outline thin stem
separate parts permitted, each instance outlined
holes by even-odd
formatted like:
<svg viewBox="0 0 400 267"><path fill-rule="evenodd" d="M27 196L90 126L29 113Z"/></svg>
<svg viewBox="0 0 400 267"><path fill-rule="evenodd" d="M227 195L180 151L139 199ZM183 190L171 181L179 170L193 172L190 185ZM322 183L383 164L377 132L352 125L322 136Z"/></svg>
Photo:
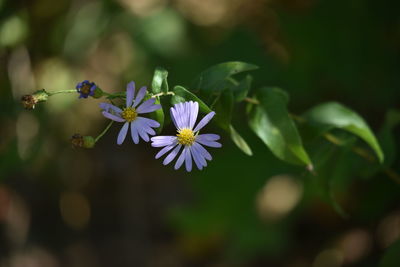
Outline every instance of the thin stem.
<svg viewBox="0 0 400 267"><path fill-rule="evenodd" d="M252 104L259 105L260 103L257 99L246 97L244 100L245 102L252 103Z"/></svg>
<svg viewBox="0 0 400 267"><path fill-rule="evenodd" d="M157 94L152 95L151 97L154 98L167 95L175 95L175 93L170 91L168 92L164 92L166 93L162 92Z"/></svg>
<svg viewBox="0 0 400 267"><path fill-rule="evenodd" d="M108 93L104 91L101 93L105 96L113 96L113 94Z"/></svg>
<svg viewBox="0 0 400 267"><path fill-rule="evenodd" d="M400 185L400 175L396 173L393 169L389 168L386 168L383 170L386 175L395 182Z"/></svg>
<svg viewBox="0 0 400 267"><path fill-rule="evenodd" d="M113 123L113 121L110 121L110 122L104 130L95 138L95 140L96 144L98 140L104 136L104 135L110 128Z"/></svg>
<svg viewBox="0 0 400 267"><path fill-rule="evenodd" d="M354 146L352 149L352 151L366 160L370 162L374 162L377 160L376 159L370 152L363 148ZM395 182L400 185L400 175L393 169L389 167L383 167L382 172L386 174L389 178ZM325 139L334 144L339 146L343 145L343 142L335 136L329 133L323 134Z"/></svg>
<svg viewBox="0 0 400 267"><path fill-rule="evenodd" d="M71 89L67 90L62 90L51 92L47 91L45 92L49 95L47 96L50 96L63 93L75 93L78 91L75 89Z"/></svg>

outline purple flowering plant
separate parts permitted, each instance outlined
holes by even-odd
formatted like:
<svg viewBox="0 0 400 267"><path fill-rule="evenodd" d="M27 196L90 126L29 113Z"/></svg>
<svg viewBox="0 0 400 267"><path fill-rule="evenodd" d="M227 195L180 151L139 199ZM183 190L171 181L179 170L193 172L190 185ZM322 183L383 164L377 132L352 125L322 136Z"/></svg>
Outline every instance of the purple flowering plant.
<svg viewBox="0 0 400 267"><path fill-rule="evenodd" d="M100 103L100 107L103 111L102 112L103 116L113 121L124 123L118 135L117 144L120 145L125 141L129 126L133 143L138 144L139 142L139 137L148 143L149 139L149 135L155 135L153 128L159 127L160 123L155 120L139 116L141 114L150 113L161 108L161 105L155 104L156 98L151 98L143 102L143 100L147 92L146 87L142 87L135 97L135 83L133 82L128 83L126 91L126 106L122 109L110 103Z"/></svg>
<svg viewBox="0 0 400 267"><path fill-rule="evenodd" d="M53 95L67 93L78 93L80 101L87 101L88 97L105 99L99 106L99 113L111 121L97 137L75 134L71 140L75 147L93 148L115 122L122 125L116 138L116 143L122 146L129 132L132 143L138 144L141 138L145 143L151 141L151 146L160 149L154 157L158 159L165 155L163 164L167 165L176 159L174 168L179 169L184 163L186 171L191 172L194 163L199 170L203 169L212 158L208 148L221 148L220 134L210 133L201 133L210 122L219 129L219 133L225 133L240 150L251 157L253 152L249 145L233 126L234 119L236 119L235 104L244 103L247 123L250 129L269 149L276 157L288 163L303 166L312 173L316 173L308 150L303 143L298 124L304 124L322 134L325 139L335 144L340 144L340 140L327 131L337 128L357 136L371 148L376 156L369 155L369 159L374 158L379 162L383 162L383 153L375 136L366 123L356 112L336 102L323 103L311 109L302 116L293 115L287 108L289 98L286 92L279 88L271 87L252 88L252 77L248 75L239 79L238 74L256 70L257 66L242 62L226 62L212 67L202 72L191 86L187 88L177 85L170 89L167 79L169 73L161 67L155 70L150 89L144 86L137 90L133 81L128 83L125 91L112 93L103 90L96 84L87 80L78 83L75 90L48 91L44 89L22 97L21 102L25 108L32 109L39 103L45 102ZM164 135L164 131L170 133L169 128L164 129L164 123L171 121L176 130L173 135ZM364 151L362 155L368 155Z"/></svg>

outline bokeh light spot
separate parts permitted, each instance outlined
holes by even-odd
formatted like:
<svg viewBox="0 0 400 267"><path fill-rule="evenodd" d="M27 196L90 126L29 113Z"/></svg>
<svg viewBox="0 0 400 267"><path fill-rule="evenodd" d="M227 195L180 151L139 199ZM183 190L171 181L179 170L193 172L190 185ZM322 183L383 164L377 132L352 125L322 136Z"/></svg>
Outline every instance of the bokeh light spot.
<svg viewBox="0 0 400 267"><path fill-rule="evenodd" d="M265 220L278 220L284 216L294 208L299 201L302 195L303 190L302 185L298 182L292 177L287 175L278 175L280 176L275 176L269 179L257 197L257 209L261 217Z"/></svg>
<svg viewBox="0 0 400 267"><path fill-rule="evenodd" d="M83 229L88 223L90 219L90 215L91 211L90 209L90 205L87 198L82 194L74 192L66 192L61 194L60 201L60 209L62 217L65 223L72 228L77 229Z"/></svg>
<svg viewBox="0 0 400 267"><path fill-rule="evenodd" d="M334 249L330 249L322 251L318 254L312 266L315 267L338 267L342 265L343 263L343 255L341 251Z"/></svg>

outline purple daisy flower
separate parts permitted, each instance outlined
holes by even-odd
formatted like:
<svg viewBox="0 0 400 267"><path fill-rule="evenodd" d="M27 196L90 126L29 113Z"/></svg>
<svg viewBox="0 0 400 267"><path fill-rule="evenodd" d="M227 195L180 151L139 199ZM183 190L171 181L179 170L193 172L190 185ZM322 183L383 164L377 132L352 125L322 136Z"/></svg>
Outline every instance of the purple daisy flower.
<svg viewBox="0 0 400 267"><path fill-rule="evenodd" d="M176 104L170 110L172 120L177 129L177 133L176 136L157 136L151 138L153 148L154 147L164 147L155 155L156 160L171 150L172 150L162 163L165 165L169 164L177 156L183 146L183 150L175 164L175 169L179 169L185 161L186 169L189 173L192 169L192 158L200 171L207 165L206 160L211 160L212 158L210 154L203 146L214 147L218 148L222 146L221 144L215 141L220 140L220 136L215 134L198 134L200 129L201 129L212 119L216 112L210 112L194 127L198 114L199 106L197 102L190 101Z"/></svg>
<svg viewBox="0 0 400 267"><path fill-rule="evenodd" d="M148 113L152 112L161 108L161 105L155 104L156 98L151 98L141 103L146 94L146 87L141 88L135 98L135 84L133 81L127 84L126 101L126 108L122 109L109 103L100 103L100 108L104 110L102 113L105 117L117 122L124 122L124 124L118 135L117 144L120 145L124 142L130 125L132 139L135 144L139 144L139 137L148 143L149 140L149 135L155 135L155 131L152 129L160 126L158 122L154 120L139 116L139 114Z"/></svg>
<svg viewBox="0 0 400 267"><path fill-rule="evenodd" d="M89 82L88 80L84 80L76 85L77 92L80 93L79 99L80 98L86 98L89 96L93 96L97 87L95 83L93 82Z"/></svg>

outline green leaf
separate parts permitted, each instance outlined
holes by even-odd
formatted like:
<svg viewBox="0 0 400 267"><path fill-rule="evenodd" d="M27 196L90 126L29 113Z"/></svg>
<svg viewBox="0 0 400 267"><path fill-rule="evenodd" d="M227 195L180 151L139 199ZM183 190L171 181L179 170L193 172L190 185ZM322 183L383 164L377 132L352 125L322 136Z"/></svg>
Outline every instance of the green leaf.
<svg viewBox="0 0 400 267"><path fill-rule="evenodd" d="M173 90L173 91L175 94L171 99L171 104L174 104L186 101L191 101L189 100L195 101L199 103L199 107L200 111L205 112L203 113L208 113L212 111L202 100L192 93L183 87L181 86L175 86Z"/></svg>
<svg viewBox="0 0 400 267"><path fill-rule="evenodd" d="M214 109L216 113L215 118L216 123L223 129L227 131L229 131L229 127L231 122L232 117L233 105L234 100L233 99L233 93L229 90L224 90L219 96L216 102L215 103Z"/></svg>
<svg viewBox="0 0 400 267"><path fill-rule="evenodd" d="M195 88L198 89L210 92L213 91L220 91L226 88L227 78L233 75L243 72L254 70L258 68L258 66L251 64L243 62L225 62L227 63L222 63L214 66L202 72L197 79L195 83Z"/></svg>
<svg viewBox="0 0 400 267"><path fill-rule="evenodd" d="M178 103L184 102L186 101L185 98L178 95L173 95L171 99L171 105L174 105Z"/></svg>
<svg viewBox="0 0 400 267"><path fill-rule="evenodd" d="M399 265L400 259L400 240L397 240L395 243L390 246L380 262L379 267L396 267Z"/></svg>
<svg viewBox="0 0 400 267"><path fill-rule="evenodd" d="M393 132L393 128L400 124L400 111L396 110L389 110L386 114L385 121L381 129L378 134L378 139L380 143L385 156L384 166L388 166L392 165L396 157L396 144Z"/></svg>
<svg viewBox="0 0 400 267"><path fill-rule="evenodd" d="M232 90L234 97L234 98L236 102L240 102L244 100L246 98L251 87L252 81L253 79L251 75L247 75L244 79L239 82L233 79L229 80L232 82L232 86L228 89Z"/></svg>
<svg viewBox="0 0 400 267"><path fill-rule="evenodd" d="M163 92L165 93L168 92L168 84L167 79L168 75L168 71L160 67L157 67L155 70L152 82L152 92L153 94L157 94Z"/></svg>
<svg viewBox="0 0 400 267"><path fill-rule="evenodd" d="M311 161L302 144L302 142L295 124L289 115L287 108L288 96L285 92L278 88L261 88L257 95L260 105L250 104L251 108L249 114L249 123L250 127L255 133L270 149L274 155L283 160L293 164L302 165L310 165Z"/></svg>
<svg viewBox="0 0 400 267"><path fill-rule="evenodd" d="M305 114L305 117L309 123L313 126L318 128L322 132L326 132L334 128L338 128L352 133L364 140L375 152L380 162L382 163L384 159L384 156L375 136L367 124L362 117L352 110L338 103L334 102L329 102L317 106L313 108Z"/></svg>
<svg viewBox="0 0 400 267"><path fill-rule="evenodd" d="M159 122L161 126L156 129L157 134L160 134L162 131L164 123L165 116L164 113L163 108L161 108L151 113L150 114L150 118L151 118ZM160 104L160 99L161 98L157 97L156 98L155 104Z"/></svg>
<svg viewBox="0 0 400 267"><path fill-rule="evenodd" d="M232 125L229 125L229 128L230 136L232 140L241 151L250 156L254 155L253 154L251 149L247 143L242 137L234 128Z"/></svg>

